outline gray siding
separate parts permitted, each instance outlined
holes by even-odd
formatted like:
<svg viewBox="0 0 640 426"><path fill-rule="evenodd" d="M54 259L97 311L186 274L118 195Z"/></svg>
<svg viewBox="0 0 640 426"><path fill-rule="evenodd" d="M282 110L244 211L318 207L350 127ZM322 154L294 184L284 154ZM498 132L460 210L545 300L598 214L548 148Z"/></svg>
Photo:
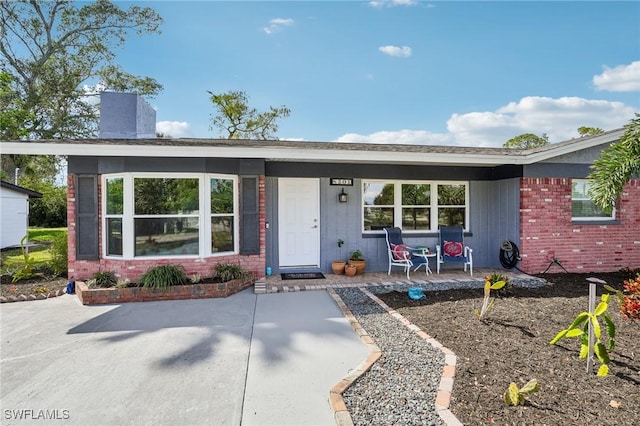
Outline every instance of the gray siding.
<svg viewBox="0 0 640 426"><path fill-rule="evenodd" d="M344 190L348 195L348 203L338 203L338 194L343 187L329 185L329 178L320 178L320 240L320 269L325 272L331 272L331 261L341 259L346 260L353 250L360 249L367 261L367 271L387 271L388 261L384 235L363 235L361 228L361 179L354 179L353 187L345 186ZM465 236L465 241L474 251L474 266L500 268L499 257L500 244L505 240L510 240L519 245L519 206L520 202L519 179L516 178L498 181L470 181L470 235ZM269 226L267 233L267 265L272 267L274 273L278 272L277 178L269 177L266 182L266 215ZM403 238L408 245L426 245L434 248L438 242L438 233L427 233L423 236ZM338 238L345 241L340 254L337 244ZM462 266L457 264L451 266L457 268Z"/></svg>

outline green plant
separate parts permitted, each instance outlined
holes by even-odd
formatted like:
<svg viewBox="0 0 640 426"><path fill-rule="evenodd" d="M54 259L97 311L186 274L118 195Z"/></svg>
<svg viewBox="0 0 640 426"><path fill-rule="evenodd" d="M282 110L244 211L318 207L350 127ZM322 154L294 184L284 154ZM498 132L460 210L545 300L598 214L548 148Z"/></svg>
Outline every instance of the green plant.
<svg viewBox="0 0 640 426"><path fill-rule="evenodd" d="M350 260L356 261L360 261L363 260L362 256L362 252L358 249L357 249L353 251L350 256Z"/></svg>
<svg viewBox="0 0 640 426"><path fill-rule="evenodd" d="M341 260L343 259L342 254L342 248L344 244L344 240L338 238L337 243L339 254L339 259Z"/></svg>
<svg viewBox="0 0 640 426"><path fill-rule="evenodd" d="M475 315L480 319L484 319L486 315L493 305L495 299L490 299L490 294L492 290L496 291L502 289L506 285L506 281L502 280L493 283L487 279L491 277L486 277L484 288L484 295L483 302L482 306L480 310L476 309L474 311Z"/></svg>
<svg viewBox="0 0 640 426"><path fill-rule="evenodd" d="M511 287L510 278L505 275L499 272L493 272L491 275L485 276L485 281L489 281L493 285L503 280L505 283L503 287L499 289L494 289L496 296L504 296L509 288Z"/></svg>
<svg viewBox="0 0 640 426"><path fill-rule="evenodd" d="M225 282L238 279L243 279L249 275L247 271L239 265L230 263L220 263L215 265L214 270L214 277L218 279L222 282Z"/></svg>
<svg viewBox="0 0 640 426"><path fill-rule="evenodd" d="M38 294L48 293L48 288L45 286L37 286L33 291Z"/></svg>
<svg viewBox="0 0 640 426"><path fill-rule="evenodd" d="M115 286L117 284L118 280L114 272L110 271L97 271L92 277L91 281L96 287L107 288Z"/></svg>
<svg viewBox="0 0 640 426"><path fill-rule="evenodd" d="M66 231L56 235L53 240L50 250L51 254L51 258L50 265L55 275L64 275L67 273L68 263L68 241Z"/></svg>
<svg viewBox="0 0 640 426"><path fill-rule="evenodd" d="M589 336L588 329L589 323L591 323L596 341L594 345L594 351L597 358L601 363L597 373L598 376L606 376L608 373L608 365L610 360L608 351L615 350L615 338L616 330L615 325L607 313L608 305L610 294L602 294L601 300L592 313L586 311L579 313L572 323L569 327L560 331L549 343L553 345L564 337L580 337L581 343L580 358L587 358L589 350ZM604 321L608 337L608 344L606 347L602 339L602 332L600 322L601 317Z"/></svg>
<svg viewBox="0 0 640 426"><path fill-rule="evenodd" d="M16 282L24 279L28 279L34 276L33 269L35 263L35 259L31 256L29 254L25 245L25 242L28 237L28 234L22 237L20 241L21 252L23 259L23 265L20 266L12 276L12 282Z"/></svg>
<svg viewBox="0 0 640 426"><path fill-rule="evenodd" d="M115 287L118 288L126 288L131 286L131 283L129 279L128 278L126 279L118 279L116 284Z"/></svg>
<svg viewBox="0 0 640 426"><path fill-rule="evenodd" d="M526 401L525 395L531 394L540 391L540 386L536 379L532 379L519 390L516 383L511 383L508 388L504 395L504 400L507 405L513 406L524 405Z"/></svg>
<svg viewBox="0 0 640 426"><path fill-rule="evenodd" d="M141 276L140 281L143 287L162 289L166 289L172 286L187 284L188 280L183 268L179 265L167 264L169 265L161 265L150 268Z"/></svg>
<svg viewBox="0 0 640 426"><path fill-rule="evenodd" d="M195 284L200 283L202 280L201 275L196 273L188 276L190 283Z"/></svg>

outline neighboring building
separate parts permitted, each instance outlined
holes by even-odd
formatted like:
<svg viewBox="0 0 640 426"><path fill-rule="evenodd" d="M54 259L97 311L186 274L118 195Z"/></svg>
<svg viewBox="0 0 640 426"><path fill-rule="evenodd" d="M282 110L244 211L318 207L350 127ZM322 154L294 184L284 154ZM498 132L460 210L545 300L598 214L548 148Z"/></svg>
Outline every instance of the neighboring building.
<svg viewBox="0 0 640 426"><path fill-rule="evenodd" d="M401 226L406 244L436 246L439 225L463 224L466 242L474 249L474 267L500 268L499 249L504 239L517 243L523 260L518 266L527 273L541 273L555 257L570 271L612 271L623 267L640 268L640 183L636 178L626 186L619 206L611 216L602 215L588 199L586 178L601 150L622 136L622 129L591 137L576 139L532 150L430 146L207 139L111 139L34 141L29 143L3 142L3 152L68 155L69 277L84 279L99 270L111 270L133 280L157 263L180 263L189 273L209 274L217 262L235 262L262 276L268 265L274 273L286 271L331 271L331 262L358 248L363 252L369 272L388 269L383 226ZM337 239L346 241L342 251L337 247ZM339 201L340 194L346 194L346 202Z"/></svg>
<svg viewBox="0 0 640 426"><path fill-rule="evenodd" d="M43 194L10 183L5 181L0 181L0 217L1 227L0 248L12 247L19 246L22 238L27 234L29 219L29 199L34 198L41 198Z"/></svg>

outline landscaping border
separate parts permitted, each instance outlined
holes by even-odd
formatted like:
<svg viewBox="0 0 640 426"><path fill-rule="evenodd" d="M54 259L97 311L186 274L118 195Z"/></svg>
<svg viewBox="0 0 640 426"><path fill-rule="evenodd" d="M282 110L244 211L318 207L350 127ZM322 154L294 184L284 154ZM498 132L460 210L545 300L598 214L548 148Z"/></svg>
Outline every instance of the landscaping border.
<svg viewBox="0 0 640 426"><path fill-rule="evenodd" d="M63 290L58 290L55 292L35 294L26 295L22 294L15 296L10 296L5 297L0 295L0 303L7 303L27 301L40 300L44 300L46 299L60 296L67 293Z"/></svg>
<svg viewBox="0 0 640 426"><path fill-rule="evenodd" d="M382 351L360 324L341 298L331 287L327 290L362 341L370 352L369 356L330 390L329 403L334 414L334 418L338 426L350 426L354 424L343 398L342 394L382 356ZM357 286L361 291L385 310L390 315L429 344L443 353L445 357L445 364L442 372L435 403L436 412L447 426L462 426L462 424L453 413L449 410L457 360L455 353L430 336L389 306L363 286Z"/></svg>
<svg viewBox="0 0 640 426"><path fill-rule="evenodd" d="M151 301L172 300L200 299L209 298L221 298L230 296L254 285L255 280L253 278L242 280L232 280L227 282L206 284L202 283L196 284L173 286L166 289L160 289L140 287L112 288L107 288L89 289L85 282L81 281L76 281L75 289L78 297L83 305L89 305Z"/></svg>

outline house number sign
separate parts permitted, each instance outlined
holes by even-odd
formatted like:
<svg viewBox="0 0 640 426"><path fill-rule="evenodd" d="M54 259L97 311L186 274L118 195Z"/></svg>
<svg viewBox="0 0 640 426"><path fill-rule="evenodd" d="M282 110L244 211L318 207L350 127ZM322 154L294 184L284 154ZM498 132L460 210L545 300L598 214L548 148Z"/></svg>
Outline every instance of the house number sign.
<svg viewBox="0 0 640 426"><path fill-rule="evenodd" d="M331 178L330 181L330 185L347 186L353 186L353 179L351 178Z"/></svg>

